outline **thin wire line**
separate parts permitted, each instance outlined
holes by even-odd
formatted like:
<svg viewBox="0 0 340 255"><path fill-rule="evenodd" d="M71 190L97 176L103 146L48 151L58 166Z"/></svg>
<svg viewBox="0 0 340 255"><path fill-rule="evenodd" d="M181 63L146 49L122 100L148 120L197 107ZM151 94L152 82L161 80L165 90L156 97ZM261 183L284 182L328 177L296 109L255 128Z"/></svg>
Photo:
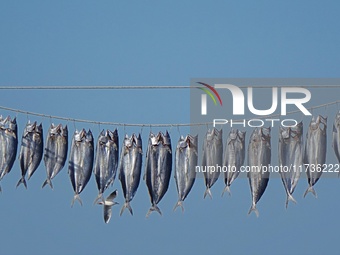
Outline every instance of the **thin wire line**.
<svg viewBox="0 0 340 255"><path fill-rule="evenodd" d="M81 119L69 118L58 116L49 115L16 109L3 106L0 106L0 110L1 109L13 112L20 113L28 115L37 116L56 119L63 120L70 122L72 121L75 125L75 122L84 123L104 125L122 126L131 127L147 127L145 126L154 127L185 127L210 125L214 122L196 123L189 123L167 124L144 124L130 123L108 122L97 121ZM340 103L340 100L335 101L307 108L308 110L312 110ZM257 119L263 119L277 117L281 116L281 114L273 114L271 115L257 117ZM302 112L299 110L291 111L286 114L287 115ZM243 118L238 120L233 120L234 122L243 121ZM246 119L247 122L250 119Z"/></svg>
<svg viewBox="0 0 340 255"><path fill-rule="evenodd" d="M0 86L0 90L138 90L159 89L185 89L202 88L199 86L191 86L185 85L183 86ZM338 85L304 85L290 84L285 87L295 86L293 87L310 88L340 88L340 84ZM263 89L272 88L272 86L253 86L253 88L259 89ZM240 88L247 88L250 86L237 86Z"/></svg>

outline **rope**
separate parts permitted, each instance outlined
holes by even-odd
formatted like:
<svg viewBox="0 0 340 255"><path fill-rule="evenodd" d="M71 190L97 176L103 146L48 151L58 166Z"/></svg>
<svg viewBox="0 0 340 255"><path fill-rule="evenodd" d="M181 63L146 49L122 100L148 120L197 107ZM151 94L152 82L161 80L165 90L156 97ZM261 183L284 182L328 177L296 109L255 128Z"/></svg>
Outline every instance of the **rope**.
<svg viewBox="0 0 340 255"><path fill-rule="evenodd" d="M0 110L1 109L17 113L20 113L28 115L37 116L45 118L64 120L70 122L74 122L102 125L124 126L129 127L142 127L140 128L149 127L182 127L201 126L213 124L212 122L198 123L189 123L167 124L140 124L130 123L130 124L115 122L106 122L89 120L81 119L70 118L58 116L49 115L27 111L25 111L18 109L11 108L3 106L0 106ZM340 103L340 100L335 101L307 108L308 110L312 110L333 105ZM272 115L257 117L257 119L263 119L276 117L280 117L280 114L272 114ZM286 113L288 115L301 112L299 110L291 111ZM240 121L244 121L242 120L234 120L235 122Z"/></svg>
<svg viewBox="0 0 340 255"><path fill-rule="evenodd" d="M184 85L186 86L0 86L0 90L139 90L160 89L185 89L202 88L199 86L190 86ZM289 86L299 87L306 88L340 88L340 84L338 85L296 85L290 84ZM253 88L259 89L263 89L272 88L272 86L254 86ZM240 88L247 88L250 86L237 86Z"/></svg>

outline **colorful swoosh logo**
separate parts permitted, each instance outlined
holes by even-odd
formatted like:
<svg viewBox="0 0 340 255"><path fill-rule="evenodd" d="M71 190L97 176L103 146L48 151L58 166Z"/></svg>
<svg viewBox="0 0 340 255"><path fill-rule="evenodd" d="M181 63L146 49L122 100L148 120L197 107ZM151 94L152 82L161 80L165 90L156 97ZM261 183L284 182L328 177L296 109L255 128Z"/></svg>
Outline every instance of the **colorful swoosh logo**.
<svg viewBox="0 0 340 255"><path fill-rule="evenodd" d="M203 90L206 94L210 96L210 97L213 101L215 105L217 105L217 101L215 97L216 96L221 106L222 106L222 102L221 98L219 94L216 90L215 88L208 84L201 82L197 82L197 83L202 85L206 87L198 88L199 89Z"/></svg>

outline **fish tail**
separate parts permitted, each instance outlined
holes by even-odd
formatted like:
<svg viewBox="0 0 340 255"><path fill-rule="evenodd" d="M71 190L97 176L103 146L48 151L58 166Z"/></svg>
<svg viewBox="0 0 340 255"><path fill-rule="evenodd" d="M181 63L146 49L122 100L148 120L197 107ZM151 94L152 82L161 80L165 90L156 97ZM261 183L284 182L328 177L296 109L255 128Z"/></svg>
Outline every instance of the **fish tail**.
<svg viewBox="0 0 340 255"><path fill-rule="evenodd" d="M52 191L53 190L53 186L51 180L52 179L46 179L42 186L43 189L47 184L51 187Z"/></svg>
<svg viewBox="0 0 340 255"><path fill-rule="evenodd" d="M133 215L133 212L129 202L125 202L120 212L120 216L121 216L126 208L128 209L131 215Z"/></svg>
<svg viewBox="0 0 340 255"><path fill-rule="evenodd" d="M291 201L296 204L297 204L297 202L292 195L293 194L289 194L288 192L286 202L286 208L288 208L288 202Z"/></svg>
<svg viewBox="0 0 340 255"><path fill-rule="evenodd" d="M103 202L103 194L101 193L100 192L94 201L94 204L98 203L99 200L102 200Z"/></svg>
<svg viewBox="0 0 340 255"><path fill-rule="evenodd" d="M162 217L162 214L159 208L156 204L153 204L151 208L149 210L146 215L146 218L148 218L153 211L154 211L158 212Z"/></svg>
<svg viewBox="0 0 340 255"><path fill-rule="evenodd" d="M174 211L178 208L176 207L181 207L183 213L184 211L183 201L179 200L176 204L173 210Z"/></svg>
<svg viewBox="0 0 340 255"><path fill-rule="evenodd" d="M27 185L24 175L18 182L16 186L16 188L21 184L23 184L27 190Z"/></svg>
<svg viewBox="0 0 340 255"><path fill-rule="evenodd" d="M305 191L304 196L305 198L306 196L310 191L315 197L316 199L317 197L317 195L315 191L313 186L309 186L311 187L307 187L309 188Z"/></svg>
<svg viewBox="0 0 340 255"><path fill-rule="evenodd" d="M256 207L256 204L253 204L250 209L248 213L248 215L252 213L250 212L254 212L258 218L259 216L259 212Z"/></svg>
<svg viewBox="0 0 340 255"><path fill-rule="evenodd" d="M75 194L71 203L71 207L73 207L75 201L77 200L80 204L82 207L82 204L83 206L82 201L79 195L79 194Z"/></svg>
<svg viewBox="0 0 340 255"><path fill-rule="evenodd" d="M212 200L212 195L211 191L209 187L207 187L204 194L204 197L205 199L208 194L209 196Z"/></svg>
<svg viewBox="0 0 340 255"><path fill-rule="evenodd" d="M223 191L221 196L223 197L224 193L227 192L228 192L229 196L233 195L231 193L230 186L228 185L226 186L225 187Z"/></svg>

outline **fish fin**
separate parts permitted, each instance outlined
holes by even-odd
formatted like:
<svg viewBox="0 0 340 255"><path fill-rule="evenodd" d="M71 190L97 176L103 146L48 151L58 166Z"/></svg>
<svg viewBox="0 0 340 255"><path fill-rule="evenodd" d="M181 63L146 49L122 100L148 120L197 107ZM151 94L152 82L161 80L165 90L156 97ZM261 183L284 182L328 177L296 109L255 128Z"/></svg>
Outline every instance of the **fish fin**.
<svg viewBox="0 0 340 255"><path fill-rule="evenodd" d="M2 193L2 189L0 185L0 193Z"/></svg>
<svg viewBox="0 0 340 255"><path fill-rule="evenodd" d="M18 182L16 186L16 189L22 182L23 184L27 190L27 185L24 175Z"/></svg>
<svg viewBox="0 0 340 255"><path fill-rule="evenodd" d="M287 194L286 205L286 210L288 207L288 202L291 201L296 204L297 204L297 202L292 195L293 194Z"/></svg>
<svg viewBox="0 0 340 255"><path fill-rule="evenodd" d="M152 206L149 210L146 215L146 218L148 218L153 211L154 211L158 212L162 217L162 214L159 208L155 203L153 206L152 204Z"/></svg>
<svg viewBox="0 0 340 255"><path fill-rule="evenodd" d="M126 208L128 209L131 215L133 215L133 212L129 202L125 202L120 212L120 216L121 216Z"/></svg>
<svg viewBox="0 0 340 255"><path fill-rule="evenodd" d="M252 205L248 213L248 215L252 213L250 212L254 212L256 215L256 217L259 217L259 212L256 207L256 204L255 204L253 205Z"/></svg>
<svg viewBox="0 0 340 255"><path fill-rule="evenodd" d="M313 186L309 186L311 187L307 187L309 188L305 191L304 196L305 198L306 196L310 191L315 197L316 199L317 197L317 195L315 191Z"/></svg>
<svg viewBox="0 0 340 255"><path fill-rule="evenodd" d="M208 194L211 199L212 199L212 194L210 188L207 187L204 194L204 197L205 199Z"/></svg>
<svg viewBox="0 0 340 255"><path fill-rule="evenodd" d="M230 188L231 187L227 185L224 189L221 196L223 197L224 193L227 192L228 192L229 196L232 196Z"/></svg>
<svg viewBox="0 0 340 255"><path fill-rule="evenodd" d="M77 200L80 204L82 207L82 204L83 206L82 201L79 195L79 194L75 194L71 203L71 207L73 207L75 201Z"/></svg>
<svg viewBox="0 0 340 255"><path fill-rule="evenodd" d="M49 185L53 191L53 186L51 180L52 179L46 179L42 186L43 189L48 183Z"/></svg>
<svg viewBox="0 0 340 255"><path fill-rule="evenodd" d="M183 201L179 200L176 204L173 210L174 211L176 211L177 207L181 207L183 213L184 211Z"/></svg>
<svg viewBox="0 0 340 255"><path fill-rule="evenodd" d="M98 201L101 200L104 202L103 196L102 192L101 194L100 192L94 201L94 204L98 204Z"/></svg>

